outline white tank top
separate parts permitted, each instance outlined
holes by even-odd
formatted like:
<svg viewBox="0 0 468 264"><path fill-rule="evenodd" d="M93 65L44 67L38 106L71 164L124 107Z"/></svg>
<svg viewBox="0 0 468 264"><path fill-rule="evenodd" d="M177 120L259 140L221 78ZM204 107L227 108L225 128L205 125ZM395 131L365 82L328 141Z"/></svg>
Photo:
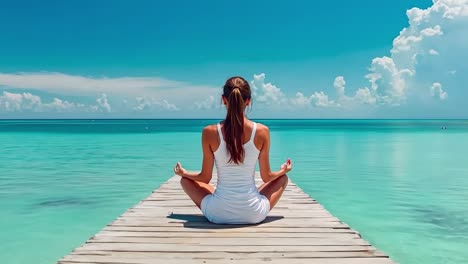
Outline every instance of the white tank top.
<svg viewBox="0 0 468 264"><path fill-rule="evenodd" d="M245 152L245 154L243 163L237 164L228 162L230 158L230 154L227 150L219 122L217 125L218 132L220 140L220 144L218 148L214 153L215 160L218 176L218 180L216 190L214 196L215 196L224 200L229 200L234 203L249 200L259 195L255 183L255 170L260 151L255 146L254 141L257 125L254 121L253 124L253 129L249 141L243 145Z"/></svg>

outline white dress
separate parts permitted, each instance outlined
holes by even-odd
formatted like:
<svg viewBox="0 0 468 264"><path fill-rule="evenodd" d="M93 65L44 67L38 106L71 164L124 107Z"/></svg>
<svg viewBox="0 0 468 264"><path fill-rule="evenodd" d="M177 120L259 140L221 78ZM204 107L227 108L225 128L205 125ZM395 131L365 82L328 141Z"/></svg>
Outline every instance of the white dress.
<svg viewBox="0 0 468 264"><path fill-rule="evenodd" d="M260 194L255 184L255 171L256 165L260 151L255 146L254 141L257 125L254 121L252 133L248 142L243 145L245 152L244 162L239 164L232 163L228 163L230 156L222 135L220 124L217 124L218 132L220 139L220 144L218 148L214 153L215 163L218 175L217 186L214 193L205 197L201 203L201 209L205 217L211 222L219 224L253 224L258 223L264 220L269 212L270 208L269 200L265 196Z"/></svg>

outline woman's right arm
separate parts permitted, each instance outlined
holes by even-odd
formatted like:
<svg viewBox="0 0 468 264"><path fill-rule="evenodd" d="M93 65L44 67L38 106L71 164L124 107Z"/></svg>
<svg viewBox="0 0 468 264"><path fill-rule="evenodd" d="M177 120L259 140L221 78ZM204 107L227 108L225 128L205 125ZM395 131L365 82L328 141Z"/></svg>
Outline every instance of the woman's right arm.
<svg viewBox="0 0 468 264"><path fill-rule="evenodd" d="M272 181L288 172L292 169L292 164L289 159L281 166L280 170L273 172L270 167L269 155L270 145L270 138L269 129L267 126L263 126L257 133L260 132L259 134L260 138L263 143L261 149L260 148L259 160L260 174L262 179L264 183Z"/></svg>

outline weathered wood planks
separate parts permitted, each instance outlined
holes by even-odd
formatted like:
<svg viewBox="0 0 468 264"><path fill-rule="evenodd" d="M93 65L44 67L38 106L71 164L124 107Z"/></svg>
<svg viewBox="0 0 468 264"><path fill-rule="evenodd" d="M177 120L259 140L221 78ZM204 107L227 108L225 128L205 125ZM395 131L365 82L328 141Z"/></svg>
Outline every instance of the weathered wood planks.
<svg viewBox="0 0 468 264"><path fill-rule="evenodd" d="M68 255L59 260L59 264L86 264L95 263L106 264L117 263L121 264L178 263L204 264L215 263L238 263L242 264L265 263L279 263L296 264L300 263L349 264L390 264L394 263L388 256L374 248L355 231L325 210L319 203L306 194L295 183L290 183L281 200L264 222L258 225L217 225L207 222L198 209L181 190L178 177L172 177L157 189L148 197L129 209L106 227Z"/></svg>

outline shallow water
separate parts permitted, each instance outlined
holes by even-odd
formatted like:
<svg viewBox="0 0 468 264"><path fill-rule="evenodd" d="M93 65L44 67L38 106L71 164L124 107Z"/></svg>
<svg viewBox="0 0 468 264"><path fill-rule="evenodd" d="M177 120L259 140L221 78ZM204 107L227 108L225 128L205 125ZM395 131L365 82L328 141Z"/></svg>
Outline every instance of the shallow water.
<svg viewBox="0 0 468 264"><path fill-rule="evenodd" d="M468 120L259 120L270 126L272 141L271 152L272 168L278 167L288 156L294 161L294 170L289 174L291 178L335 215L359 231L363 237L401 263L466 263L468 259L468 164ZM52 263L78 246L112 220L147 195L172 174L172 167L177 160L192 171L200 168L200 129L212 120L21 120L0 121L0 229L0 262L9 264L28 263Z"/></svg>

